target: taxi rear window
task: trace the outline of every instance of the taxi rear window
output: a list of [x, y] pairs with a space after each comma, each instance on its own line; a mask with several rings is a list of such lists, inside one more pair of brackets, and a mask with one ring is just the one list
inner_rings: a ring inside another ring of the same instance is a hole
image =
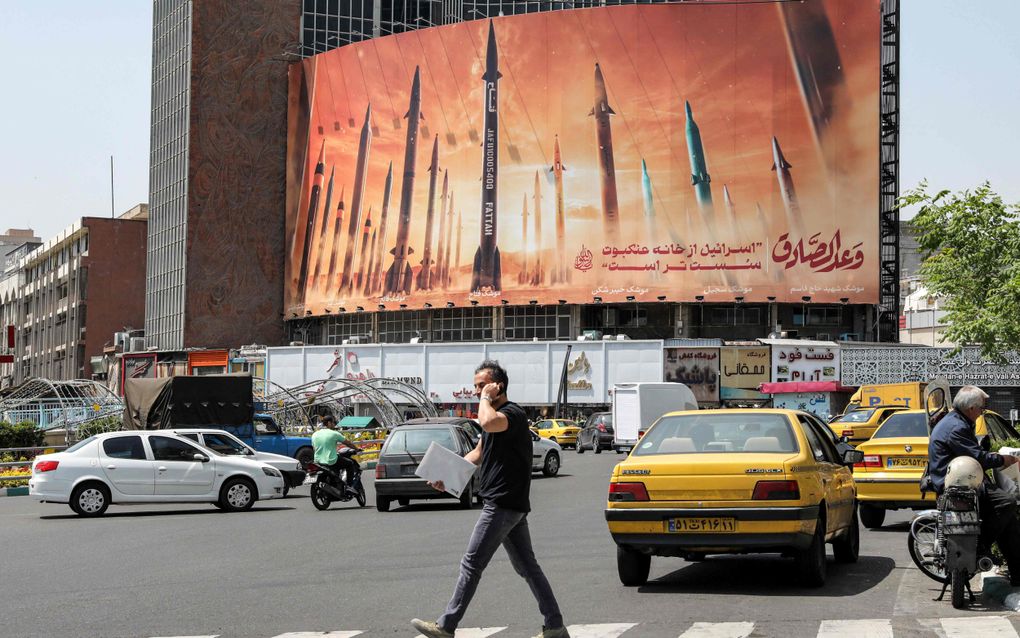
[[872, 439], [887, 438], [912, 437], [928, 437], [929, 434], [926, 423], [926, 415], [922, 413], [913, 413], [907, 414], [901, 413], [890, 416], [880, 428], [873, 435]]
[[799, 450], [795, 435], [786, 417], [780, 414], [715, 414], [711, 415], [690, 415], [663, 417], [646, 433], [632, 454], [637, 455], [726, 453], [793, 453]]
[[872, 409], [861, 409], [852, 411], [837, 418], [832, 422], [851, 423], [866, 423], [875, 411]]

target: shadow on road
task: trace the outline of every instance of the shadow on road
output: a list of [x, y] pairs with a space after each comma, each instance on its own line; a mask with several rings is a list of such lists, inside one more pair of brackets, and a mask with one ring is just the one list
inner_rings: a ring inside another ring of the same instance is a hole
[[845, 565], [828, 561], [826, 584], [819, 588], [806, 588], [799, 583], [793, 560], [776, 556], [738, 557], [713, 557], [701, 562], [688, 564], [639, 588], [641, 593], [689, 593], [769, 597], [774, 596], [817, 596], [840, 597], [857, 595], [876, 586], [891, 574], [895, 566], [895, 560], [882, 556], [861, 556], [857, 563]]
[[[111, 518], [133, 518], [163, 516], [231, 514], [218, 509], [175, 510], [122, 511], [108, 512], [92, 520], [99, 520]], [[284, 506], [278, 506], [260, 507], [256, 506], [246, 512], [237, 512], [246, 515], [261, 512], [270, 512], [295, 509], [294, 507]], [[72, 514], [62, 515], [45, 515], [38, 517], [43, 520], [63, 520], [88, 518]]]
[[[909, 532], [910, 526], [910, 521], [902, 521], [904, 522], [889, 524], [885, 525], [879, 528], [873, 528], [866, 530], [870, 533], [887, 533], [892, 532], [901, 533], [905, 533]], [[906, 539], [903, 540], [906, 544]]]

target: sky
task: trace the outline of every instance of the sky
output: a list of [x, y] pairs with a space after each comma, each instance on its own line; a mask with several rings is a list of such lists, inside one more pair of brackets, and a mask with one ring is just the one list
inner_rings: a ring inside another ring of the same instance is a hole
[[[144, 0], [104, 0], [86, 3], [68, 0], [4, 0], [0, 5], [0, 56], [7, 61], [5, 98], [0, 101], [0, 229], [32, 227], [44, 239], [53, 236], [82, 216], [111, 215], [110, 156], [114, 156], [115, 210], [118, 214], [148, 199], [148, 172], [151, 54], [151, 3]], [[926, 178], [933, 188], [970, 189], [988, 179], [1007, 202], [1020, 202], [1020, 163], [1014, 149], [1020, 137], [1020, 83], [1014, 82], [1020, 55], [1020, 43], [1010, 32], [1020, 20], [1020, 4], [1012, 0], [902, 0], [901, 85], [901, 189], [906, 190]]]

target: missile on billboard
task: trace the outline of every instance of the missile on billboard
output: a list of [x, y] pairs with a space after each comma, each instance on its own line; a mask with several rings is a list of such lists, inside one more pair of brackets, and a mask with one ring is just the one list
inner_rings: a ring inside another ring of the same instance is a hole
[[324, 181], [325, 156], [324, 152], [325, 140], [323, 140], [321, 146], [313, 177], [311, 188], [301, 263], [298, 271], [297, 294], [301, 300], [305, 299], [309, 264], [309, 260], [320, 192]]
[[522, 284], [528, 284], [528, 255], [529, 251], [528, 238], [528, 216], [527, 195], [526, 192], [523, 196], [522, 221], [522, 237], [523, 253], [521, 270], [517, 281]]
[[[463, 227], [462, 220], [462, 216], [460, 211], [458, 211], [457, 220], [456, 249], [454, 266], [459, 268], [461, 262], [461, 254], [462, 232]], [[452, 282], [452, 275], [451, 280]]]
[[416, 67], [411, 92], [408, 112], [404, 115], [408, 122], [405, 143], [405, 152], [400, 205], [397, 223], [396, 245], [390, 252], [393, 256], [393, 262], [387, 272], [384, 290], [384, 294], [410, 294], [412, 270], [407, 257], [414, 252], [408, 245], [415, 175], [415, 161], [419, 123], [422, 118], [420, 110], [420, 67]]
[[342, 228], [345, 210], [344, 199], [344, 188], [342, 187], [337, 209], [333, 232], [333, 247], [330, 253], [330, 264], [323, 287], [328, 287], [335, 279], [337, 261], [341, 246]]
[[327, 183], [325, 201], [322, 212], [322, 221], [317, 235], [318, 239], [317, 249], [313, 258], [312, 258], [315, 263], [314, 271], [309, 283], [311, 288], [316, 288], [320, 279], [321, 268], [325, 259], [326, 238], [331, 208], [331, 204], [334, 186], [335, 166], [331, 168], [331, 173]]
[[374, 272], [375, 264], [377, 240], [377, 231], [373, 230], [369, 245], [369, 253], [371, 257], [365, 273], [364, 281], [362, 291], [365, 296], [371, 295], [369, 288], [370, 289]]
[[708, 172], [706, 159], [699, 128], [694, 120], [690, 103], [685, 101], [686, 124], [685, 129], [685, 135], [688, 148], [692, 185], [694, 187], [697, 201], [700, 207], [704, 210], [710, 209], [712, 205], [711, 178]]
[[382, 206], [380, 216], [378, 232], [379, 241], [374, 243], [373, 254], [373, 265], [370, 271], [370, 278], [365, 294], [373, 294], [381, 289], [382, 255], [386, 237], [389, 202], [392, 183], [392, 160], [389, 164], [384, 186]]
[[449, 197], [447, 217], [448, 217], [446, 232], [446, 242], [445, 253], [443, 259], [443, 265], [441, 273], [441, 280], [443, 289], [447, 289], [450, 284], [450, 265], [453, 222], [454, 194], [451, 190]]
[[569, 283], [571, 276], [566, 260], [565, 235], [565, 204], [563, 188], [563, 173], [564, 167], [562, 163], [559, 143], [557, 134], [554, 143], [554, 162], [550, 169], [554, 177], [556, 213], [555, 221], [556, 225], [557, 251], [556, 261], [557, 263], [553, 279], [554, 283]]
[[776, 173], [781, 197], [786, 211], [787, 219], [791, 229], [801, 232], [801, 213], [790, 170], [793, 166], [786, 160], [776, 137], [772, 137], [772, 145], [773, 161], [772, 170]]
[[444, 253], [446, 249], [447, 235], [447, 206], [449, 202], [448, 179], [448, 171], [444, 171], [443, 182], [440, 199], [441, 204], [440, 210], [438, 248], [436, 258], [436, 266], [432, 276], [432, 284], [433, 288], [442, 286], [444, 266]]
[[493, 24], [490, 19], [486, 55], [486, 69], [481, 78], [484, 82], [484, 101], [481, 210], [480, 215], [480, 244], [475, 254], [470, 288], [472, 292], [483, 290], [501, 291], [501, 274], [500, 255], [497, 243], [498, 120], [498, 81], [501, 75], [498, 69], [498, 55]]
[[432, 257], [433, 231], [435, 212], [435, 198], [439, 168], [438, 161], [438, 133], [434, 139], [431, 157], [431, 163], [428, 169], [430, 175], [424, 245], [420, 269], [417, 278], [416, 285], [419, 290], [432, 290], [433, 261]]
[[644, 209], [644, 213], [647, 241], [651, 244], [656, 244], [655, 216], [653, 191], [647, 167], [646, 160], [642, 157], [641, 164], [641, 170], [642, 190]]
[[372, 142], [371, 121], [371, 103], [367, 107], [360, 135], [352, 197], [352, 205], [348, 225], [348, 242], [344, 260], [340, 286], [340, 295], [350, 294], [354, 285], [353, 279], [357, 245], [356, 241], [358, 226], [362, 223], [361, 216], [365, 186], [367, 178], [367, 166]]
[[372, 209], [370, 208], [365, 220], [359, 254], [359, 262], [356, 277], [352, 277], [353, 287], [356, 289], [361, 287], [365, 278], [366, 268], [366, 257], [368, 250], [368, 245], [370, 234], [372, 229], [371, 218]]
[[598, 148], [598, 155], [601, 178], [601, 192], [605, 241], [609, 243], [615, 243], [619, 232], [619, 211], [610, 116], [616, 114], [609, 105], [605, 81], [599, 63], [595, 63], [595, 101], [589, 116], [595, 117]]
[[727, 212], [727, 217], [730, 225], [731, 233], [734, 241], [739, 241], [742, 234], [737, 218], [737, 211], [727, 184], [723, 184], [723, 191], [724, 205]]
[[541, 184], [538, 171], [536, 171], [534, 185], [534, 216], [535, 252], [534, 267], [531, 281], [533, 285], [539, 285], [545, 282], [545, 275], [542, 262], [544, 249], [542, 229], [541, 188]]

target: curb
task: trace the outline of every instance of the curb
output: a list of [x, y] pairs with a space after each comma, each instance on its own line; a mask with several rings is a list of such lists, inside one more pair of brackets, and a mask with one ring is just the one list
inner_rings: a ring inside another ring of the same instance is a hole
[[22, 486], [20, 487], [0, 488], [0, 497], [9, 496], [25, 496], [29, 495], [29, 486]]
[[1010, 611], [1020, 611], [1020, 587], [1015, 587], [1009, 584], [1009, 579], [999, 574], [993, 570], [981, 573], [981, 588], [984, 596], [1002, 605]]

